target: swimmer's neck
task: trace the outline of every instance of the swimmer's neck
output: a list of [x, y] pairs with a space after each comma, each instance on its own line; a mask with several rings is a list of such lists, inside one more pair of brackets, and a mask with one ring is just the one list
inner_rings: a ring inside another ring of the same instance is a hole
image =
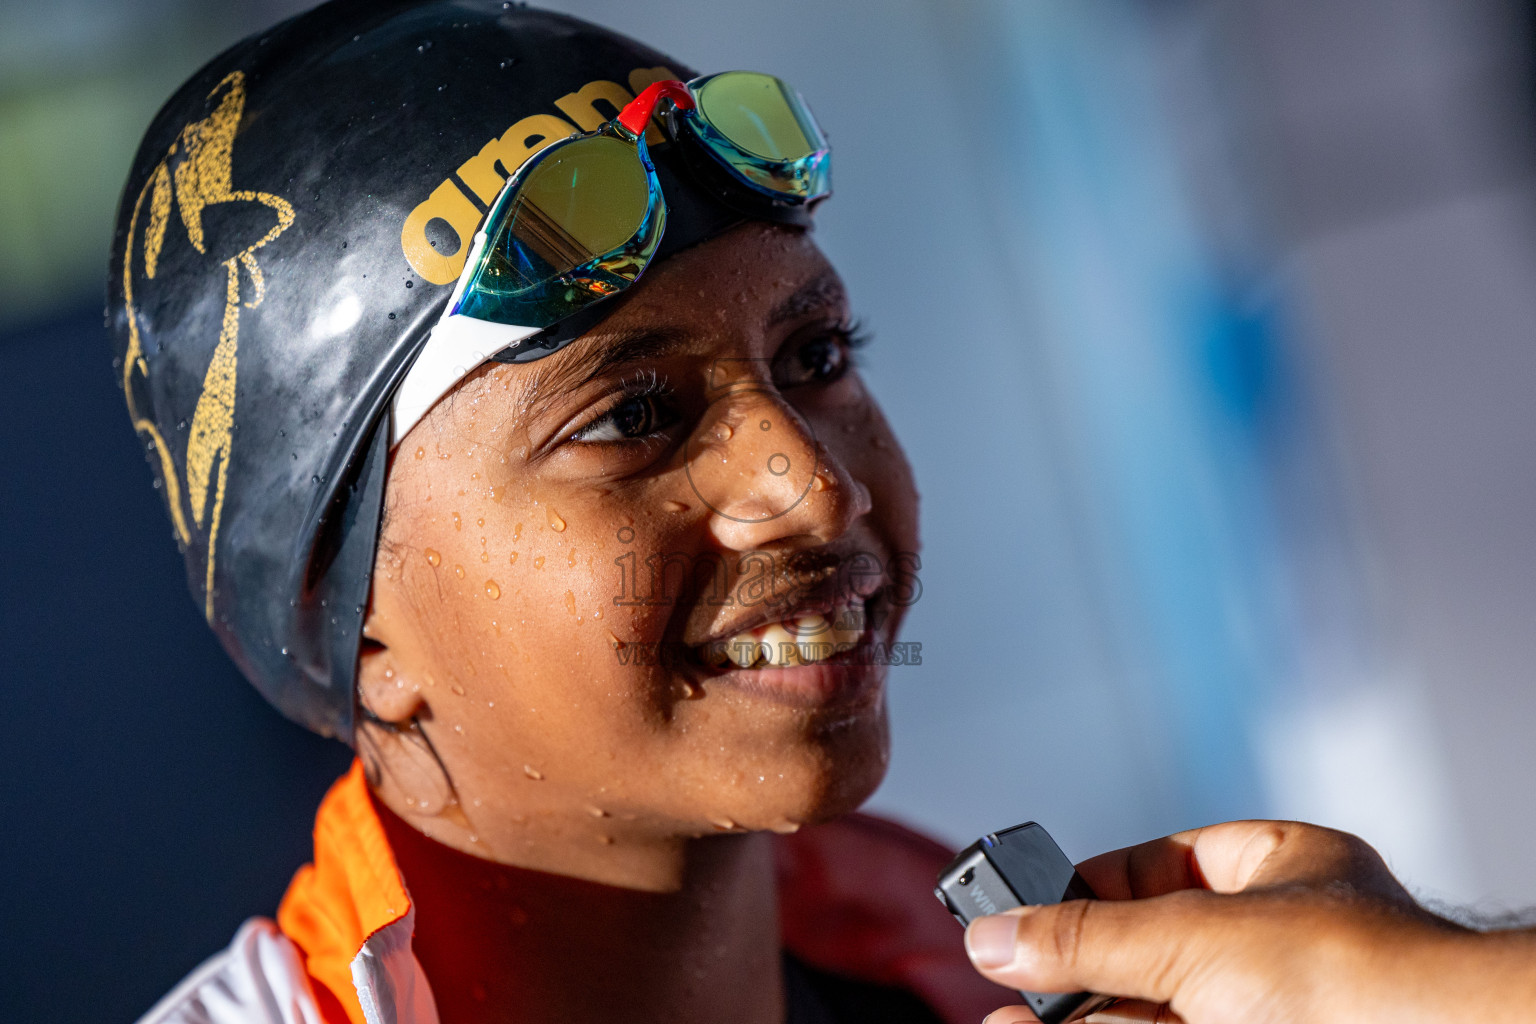
[[681, 881], [671, 892], [642, 891], [487, 861], [428, 838], [381, 805], [379, 814], [416, 909], [414, 950], [432, 987], [442, 1024], [477, 1024], [515, 1020], [556, 1020], [572, 1024], [696, 1020], [782, 1024], [784, 1007], [771, 836], [762, 833], [683, 840], [653, 854], [681, 858], [669, 868], [651, 866]]

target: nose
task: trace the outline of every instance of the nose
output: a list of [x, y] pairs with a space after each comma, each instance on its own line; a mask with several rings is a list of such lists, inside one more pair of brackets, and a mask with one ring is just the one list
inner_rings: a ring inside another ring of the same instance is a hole
[[769, 385], [735, 392], [714, 404], [690, 447], [686, 467], [694, 492], [710, 510], [709, 526], [716, 540], [727, 549], [742, 551], [759, 550], [791, 539], [820, 545], [839, 539], [859, 517], [871, 511], [870, 493], [816, 437], [810, 424]]

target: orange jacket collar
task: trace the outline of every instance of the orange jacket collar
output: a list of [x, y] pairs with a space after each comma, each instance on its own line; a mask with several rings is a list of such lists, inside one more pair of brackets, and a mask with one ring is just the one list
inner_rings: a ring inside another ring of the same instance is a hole
[[[915, 992], [947, 1021], [976, 1020], [1008, 1000], [1009, 993], [976, 975], [965, 956], [959, 930], [944, 908], [927, 896], [951, 853], [940, 845], [893, 822], [856, 814], [777, 839], [776, 853], [781, 922], [785, 947], [806, 963], [829, 972]], [[329, 791], [319, 807], [314, 830], [315, 860], [297, 872], [278, 910], [278, 927], [298, 948], [326, 1024], [368, 1024], [359, 998], [401, 1000], [418, 1008], [393, 1007], [386, 1019], [435, 1022], [429, 987], [408, 947], [414, 919], [410, 899], [371, 798], [361, 764], [357, 760]]]
[[[372, 801], [360, 761], [355, 759], [349, 771], [330, 788], [320, 805], [314, 826], [314, 861], [298, 870], [277, 911], [278, 927], [299, 947], [327, 1024], [366, 1024], [350, 966], [369, 937], [404, 919], [411, 909], [410, 899]], [[339, 1008], [346, 1016], [334, 1016]]]

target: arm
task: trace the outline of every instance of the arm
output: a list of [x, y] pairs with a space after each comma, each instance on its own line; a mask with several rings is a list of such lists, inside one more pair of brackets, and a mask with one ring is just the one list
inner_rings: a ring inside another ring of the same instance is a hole
[[[965, 939], [974, 964], [990, 979], [1014, 988], [1042, 991], [1095, 990], [1171, 1006], [1188, 1024], [1314, 1022], [1478, 1022], [1529, 1019], [1536, 1004], [1536, 931], [1476, 932], [1431, 914], [1414, 901], [1368, 844], [1345, 833], [1298, 823], [1251, 821], [1212, 826], [1102, 855], [1078, 867], [1102, 899], [1022, 909], [972, 923]], [[987, 1024], [1011, 1024], [1035, 1019], [1021, 1006], [994, 1012]]]

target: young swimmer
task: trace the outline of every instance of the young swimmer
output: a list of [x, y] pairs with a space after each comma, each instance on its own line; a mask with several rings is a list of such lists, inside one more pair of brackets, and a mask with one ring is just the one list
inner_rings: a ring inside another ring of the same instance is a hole
[[853, 362], [858, 338], [840, 279], [811, 239], [811, 209], [829, 193], [826, 143], [792, 89], [762, 74], [700, 78], [675, 60], [590, 24], [510, 3], [334, 1], [221, 54], [171, 99], [148, 131], [125, 188], [114, 246], [109, 307], [127, 406], [165, 497], [196, 601], [244, 674], [288, 717], [354, 745], [359, 757], [316, 816], [314, 862], [299, 870], [273, 921], [256, 919], [145, 1017], [146, 1021], [464, 1024], [475, 1021], [974, 1021], [1004, 995], [970, 970], [953, 924], [929, 893], [948, 852], [891, 824], [851, 814], [879, 783], [889, 755], [884, 683], [915, 567], [917, 498], [905, 459]]

